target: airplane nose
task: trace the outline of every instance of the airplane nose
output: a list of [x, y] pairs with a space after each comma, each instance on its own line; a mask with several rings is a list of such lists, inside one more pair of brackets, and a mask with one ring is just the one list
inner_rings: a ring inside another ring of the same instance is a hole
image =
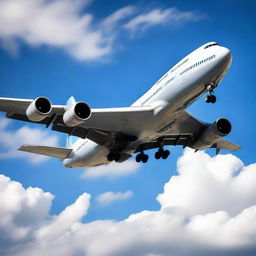
[[222, 58], [225, 60], [229, 62], [231, 62], [232, 58], [231, 52], [228, 48], [224, 47], [223, 46], [222, 53]]

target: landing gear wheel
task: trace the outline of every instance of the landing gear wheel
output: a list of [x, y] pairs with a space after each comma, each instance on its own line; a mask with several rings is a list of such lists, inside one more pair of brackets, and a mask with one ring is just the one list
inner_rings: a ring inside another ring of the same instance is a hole
[[210, 103], [211, 101], [210, 100], [210, 96], [212, 95], [207, 95], [205, 98], [206, 103]]
[[148, 155], [144, 154], [142, 154], [142, 162], [145, 163], [148, 161]]
[[158, 150], [155, 154], [155, 159], [157, 159], [157, 160], [161, 158], [162, 154], [161, 151]]
[[214, 103], [216, 102], [216, 96], [214, 95], [210, 95], [211, 99], [210, 97], [211, 101], [209, 102]]
[[143, 153], [139, 153], [136, 157], [136, 162], [141, 162], [146, 163], [147, 162], [149, 157], [147, 157], [149, 156]]
[[114, 159], [114, 155], [111, 151], [107, 156], [108, 161], [113, 161]]
[[162, 154], [162, 159], [167, 159], [170, 154], [170, 151], [168, 150], [164, 150]]
[[216, 101], [216, 96], [214, 95], [207, 95], [205, 99], [206, 103], [215, 103]]
[[110, 152], [107, 156], [108, 161], [113, 161], [118, 162], [120, 160], [121, 156], [121, 154], [117, 152]]
[[136, 162], [141, 162], [142, 158], [142, 154], [140, 152], [136, 157]]
[[121, 154], [120, 153], [116, 153], [115, 152], [114, 157], [115, 162], [118, 162], [120, 160], [121, 156]]

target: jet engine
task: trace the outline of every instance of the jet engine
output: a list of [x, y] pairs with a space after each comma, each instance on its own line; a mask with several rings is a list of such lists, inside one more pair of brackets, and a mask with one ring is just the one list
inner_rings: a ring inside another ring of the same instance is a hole
[[226, 119], [224, 118], [220, 118], [212, 124], [210, 125], [203, 131], [192, 145], [191, 147], [194, 149], [197, 149], [202, 150], [210, 147], [223, 137], [227, 135], [231, 132], [232, 127], [230, 122]]
[[41, 121], [49, 115], [52, 109], [52, 107], [51, 103], [48, 98], [42, 97], [38, 97], [33, 101], [31, 102], [26, 111], [26, 114], [29, 120], [34, 122], [38, 122]]
[[77, 102], [77, 103], [71, 106], [68, 106], [68, 108], [64, 114], [63, 117], [63, 121], [67, 126], [72, 127], [77, 126], [86, 120], [91, 116], [91, 110], [89, 106], [86, 103], [82, 102]]

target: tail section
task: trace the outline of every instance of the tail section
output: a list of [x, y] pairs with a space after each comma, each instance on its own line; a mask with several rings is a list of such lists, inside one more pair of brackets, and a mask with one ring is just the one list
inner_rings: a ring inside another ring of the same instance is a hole
[[72, 149], [66, 148], [55, 147], [41, 146], [23, 145], [17, 150], [43, 155], [53, 157], [60, 158], [58, 159], [64, 160], [72, 151]]
[[215, 144], [214, 145], [215, 149], [216, 147], [216, 154], [218, 154], [219, 153], [221, 149], [232, 151], [233, 151], [237, 150], [241, 148], [240, 146], [234, 143], [230, 142], [226, 140], [220, 140]]
[[[75, 136], [67, 135], [66, 142], [66, 148], [73, 148], [73, 145], [79, 138]], [[76, 101], [74, 97], [72, 96], [67, 100], [66, 104], [69, 106], [73, 106], [72, 105], [76, 104]]]

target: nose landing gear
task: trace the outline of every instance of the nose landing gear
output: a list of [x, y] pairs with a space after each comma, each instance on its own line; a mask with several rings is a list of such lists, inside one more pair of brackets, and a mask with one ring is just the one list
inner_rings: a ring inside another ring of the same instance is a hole
[[206, 88], [209, 93], [210, 94], [206, 96], [205, 99], [206, 103], [215, 103], [216, 101], [216, 97], [217, 96], [213, 95], [215, 86], [213, 82], [209, 84]]
[[214, 95], [209, 94], [211, 95], [207, 95], [205, 99], [206, 103], [215, 103], [216, 101], [216, 96]]

